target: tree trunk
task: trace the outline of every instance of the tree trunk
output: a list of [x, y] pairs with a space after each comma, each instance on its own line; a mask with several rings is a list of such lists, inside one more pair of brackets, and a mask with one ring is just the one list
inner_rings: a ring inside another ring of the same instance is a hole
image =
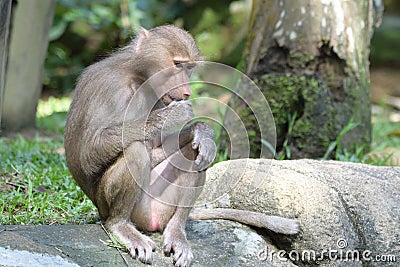
[[[371, 139], [371, 126], [369, 84], [369, 46], [374, 22], [373, 0], [348, 1], [340, 0], [324, 0], [314, 1], [304, 0], [292, 1], [262, 0], [253, 2], [253, 7], [247, 45], [244, 57], [244, 71], [254, 80], [266, 97], [274, 115], [277, 132], [277, 151], [286, 149], [286, 156], [293, 158], [311, 157], [315, 158], [324, 156], [331, 142], [337, 140], [342, 149], [353, 152], [357, 146], [368, 150]], [[338, 137], [340, 133], [352, 120], [357, 126], [342, 137]], [[235, 110], [243, 108], [239, 104], [236, 108], [238, 101], [231, 101]]]
[[7, 59], [8, 38], [11, 9], [11, 0], [0, 1], [0, 125], [1, 123], [1, 118], [3, 102], [4, 91], [5, 79], [5, 71]]
[[23, 0], [19, 0], [13, 12], [13, 17], [9, 52], [8, 57], [8, 64], [6, 70], [6, 81], [2, 117], [2, 129], [9, 131], [14, 131], [29, 127], [33, 127], [35, 122], [36, 108], [42, 86], [43, 65], [47, 50], [49, 30], [52, 22], [55, 0], [43, 0], [39, 1]]

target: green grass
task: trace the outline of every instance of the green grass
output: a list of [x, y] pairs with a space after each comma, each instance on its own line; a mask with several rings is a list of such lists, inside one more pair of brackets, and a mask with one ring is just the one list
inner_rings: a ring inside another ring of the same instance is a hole
[[[325, 160], [332, 159], [341, 161], [363, 163], [380, 166], [398, 166], [400, 163], [400, 112], [381, 104], [381, 113], [373, 116], [372, 123], [372, 140], [370, 152], [364, 155], [365, 147], [361, 146], [355, 148], [355, 151], [350, 152], [342, 148], [340, 144], [341, 139], [349, 132], [358, 126], [358, 124], [353, 122], [352, 118], [345, 127], [344, 127], [335, 140], [330, 143], [328, 148], [321, 160]], [[288, 139], [284, 139], [283, 148], [284, 149], [275, 155], [275, 159], [283, 160], [284, 159], [291, 159], [291, 149], [288, 145]], [[296, 118], [297, 114], [289, 115], [288, 116], [289, 125], [288, 129], [289, 137], [293, 127], [293, 123]]]
[[340, 143], [341, 139], [349, 132], [358, 126], [359, 124], [353, 122], [353, 118], [351, 118], [347, 125], [342, 129], [338, 136], [337, 136], [335, 141], [331, 142], [325, 154], [322, 158], [322, 160], [327, 160], [331, 154], [334, 154], [334, 159], [338, 160], [355, 162], [356, 161], [362, 161], [361, 156], [364, 149], [365, 148], [361, 147], [356, 148], [356, 152], [354, 153], [350, 153], [350, 154], [345, 150], [342, 149]]
[[372, 149], [375, 151], [380, 151], [386, 149], [384, 148], [393, 147], [400, 149], [400, 122], [395, 123], [388, 121], [383, 120], [378, 122], [377, 121], [374, 125], [373, 130], [373, 140]]
[[0, 138], [0, 224], [36, 224], [85, 223], [97, 220], [97, 212], [94, 206], [72, 178], [66, 165], [62, 133], [64, 127], [65, 115], [70, 102], [69, 98], [56, 99], [51, 97], [46, 101], [40, 101], [38, 106], [37, 121], [39, 128], [50, 131], [52, 138], [37, 135], [27, 139], [19, 135], [15, 138]]
[[92, 203], [87, 198], [79, 188], [71, 177], [67, 168], [64, 154], [62, 137], [48, 138], [34, 137], [31, 141], [19, 136], [14, 139], [0, 138], [0, 153], [1, 157], [0, 164], [0, 193], [0, 224], [39, 224], [70, 223], [82, 223], [92, 221], [96, 213]]

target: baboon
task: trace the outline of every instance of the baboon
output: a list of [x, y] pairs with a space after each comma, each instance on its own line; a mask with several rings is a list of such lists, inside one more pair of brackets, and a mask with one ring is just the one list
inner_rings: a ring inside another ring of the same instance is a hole
[[[79, 78], [67, 119], [65, 133], [65, 147], [67, 163], [73, 177], [96, 206], [107, 228], [129, 249], [131, 256], [151, 265], [152, 259], [152, 252], [155, 248], [154, 242], [139, 231], [162, 231], [164, 240], [164, 253], [168, 255], [172, 252], [175, 266], [189, 266], [193, 258], [189, 243], [186, 238], [185, 225], [191, 208], [201, 192], [201, 188], [205, 181], [205, 171], [215, 158], [216, 149], [213, 130], [204, 121], [191, 122], [194, 116], [189, 98], [192, 93], [188, 83], [191, 72], [196, 63], [202, 59], [199, 49], [189, 33], [177, 27], [166, 25], [147, 30], [143, 29], [129, 44], [106, 58], [88, 67]], [[218, 209], [211, 211], [203, 210], [194, 217], [198, 219], [217, 218], [225, 218], [259, 226], [272, 227], [275, 231], [291, 234], [297, 232], [297, 221], [245, 211]]]

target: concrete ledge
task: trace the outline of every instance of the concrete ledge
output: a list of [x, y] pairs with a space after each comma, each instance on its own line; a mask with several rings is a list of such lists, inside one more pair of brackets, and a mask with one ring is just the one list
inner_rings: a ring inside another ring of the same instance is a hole
[[[123, 252], [127, 264], [117, 250], [104, 244], [109, 238], [103, 230], [100, 225], [54, 225], [24, 226], [10, 225], [8, 226], [0, 226], [0, 266], [111, 266], [147, 266], [133, 259], [127, 254]], [[245, 226], [236, 223], [225, 221], [197, 221], [187, 223], [187, 237], [192, 247], [195, 258], [192, 266], [271, 266], [268, 262], [259, 259], [257, 255], [261, 251], [270, 246], [253, 230]], [[153, 256], [153, 266], [173, 266], [172, 259], [163, 255], [162, 248], [162, 237], [159, 233], [149, 235], [157, 243], [157, 248]], [[277, 262], [274, 266], [294, 266], [290, 264], [282, 265]]]

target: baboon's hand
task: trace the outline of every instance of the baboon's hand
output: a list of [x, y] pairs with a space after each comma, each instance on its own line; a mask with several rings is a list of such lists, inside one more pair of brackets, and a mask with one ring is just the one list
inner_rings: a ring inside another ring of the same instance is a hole
[[165, 120], [162, 128], [164, 132], [165, 131], [170, 132], [174, 130], [180, 129], [194, 118], [194, 115], [192, 107], [192, 103], [188, 100], [182, 101], [174, 101], [165, 108], [164, 108], [162, 113]]
[[212, 129], [208, 125], [203, 122], [198, 122], [195, 127], [194, 132], [194, 137], [192, 143], [192, 148], [198, 150], [198, 154], [195, 163], [195, 170], [202, 171], [208, 168], [214, 160], [216, 155], [216, 145], [214, 139], [214, 134]]
[[172, 133], [180, 130], [189, 122], [194, 118], [194, 115], [191, 102], [187, 100], [183, 101], [178, 101], [180, 102], [175, 101], [171, 102], [167, 107], [157, 110], [151, 113], [147, 121], [147, 125], [153, 125], [160, 131], [162, 135], [168, 135]]

